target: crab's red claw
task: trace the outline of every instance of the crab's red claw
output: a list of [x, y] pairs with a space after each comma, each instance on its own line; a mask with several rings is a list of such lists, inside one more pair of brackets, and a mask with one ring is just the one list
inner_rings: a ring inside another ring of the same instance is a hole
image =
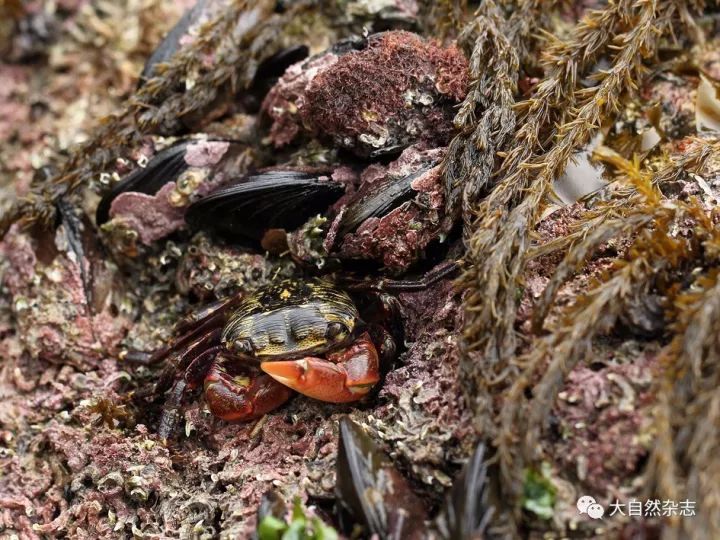
[[291, 397], [293, 391], [263, 374], [251, 377], [231, 376], [220, 367], [214, 367], [208, 374], [204, 383], [204, 393], [207, 404], [212, 414], [226, 421], [247, 421], [261, 416], [279, 407]]
[[379, 380], [379, 364], [377, 350], [367, 334], [363, 334], [353, 345], [342, 351], [328, 355], [328, 359], [308, 357], [297, 360], [263, 362], [260, 367], [266, 373], [279, 382], [306, 396], [323, 401], [338, 403], [350, 402], [362, 399]]

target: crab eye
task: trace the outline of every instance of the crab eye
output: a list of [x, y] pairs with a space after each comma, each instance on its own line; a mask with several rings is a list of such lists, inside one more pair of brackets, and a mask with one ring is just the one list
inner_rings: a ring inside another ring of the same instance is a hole
[[325, 337], [330, 340], [339, 341], [343, 339], [347, 336], [348, 332], [347, 327], [343, 324], [339, 322], [330, 322], [326, 328]]
[[253, 353], [253, 349], [252, 345], [249, 340], [245, 339], [239, 339], [232, 342], [231, 348], [232, 352], [240, 354], [249, 354]]

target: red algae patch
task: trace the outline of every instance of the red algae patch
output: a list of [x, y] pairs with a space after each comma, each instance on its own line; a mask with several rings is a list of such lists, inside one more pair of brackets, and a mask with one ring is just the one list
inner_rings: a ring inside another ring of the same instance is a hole
[[360, 154], [368, 154], [386, 147], [406, 146], [410, 143], [419, 140], [446, 142], [452, 134], [453, 108], [442, 106], [462, 101], [467, 83], [467, 61], [457, 47], [442, 48], [410, 32], [398, 31], [370, 36], [366, 49], [349, 53], [314, 78], [300, 107], [300, 113], [307, 126], [313, 131], [331, 139], [337, 146], [349, 148]]
[[277, 147], [293, 142], [303, 129], [324, 141], [364, 157], [394, 152], [422, 140], [437, 146], [446, 145], [453, 133], [454, 107], [464, 98], [468, 80], [466, 58], [455, 45], [444, 48], [415, 34], [403, 30], [371, 35], [363, 48], [344, 53], [328, 52], [291, 67], [266, 99], [263, 108], [273, 122], [270, 131], [270, 141]]

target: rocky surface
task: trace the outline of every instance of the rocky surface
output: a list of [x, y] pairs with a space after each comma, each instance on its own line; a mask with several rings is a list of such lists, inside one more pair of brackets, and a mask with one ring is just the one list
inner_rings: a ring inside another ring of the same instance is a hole
[[[346, 51], [330, 50], [290, 67], [266, 96], [257, 119], [219, 117], [207, 130], [229, 134], [253, 132], [257, 163], [241, 160], [241, 170], [314, 160], [347, 190], [325, 215], [315, 217], [296, 231], [276, 231], [253, 249], [185, 227], [183, 213], [188, 203], [229, 179], [219, 176], [190, 188], [173, 178], [154, 194], [125, 192], [112, 202], [110, 224], [98, 230], [91, 221], [100, 194], [153, 153], [156, 140], [131, 150], [135, 163], [120, 161], [83, 194], [80, 233], [63, 221], [48, 229], [13, 227], [0, 245], [0, 536], [11, 538], [246, 538], [255, 531], [258, 503], [271, 487], [332, 521], [339, 419], [347, 414], [384, 448], [433, 514], [482, 435], [464, 400], [459, 372], [463, 322], [463, 294], [446, 278], [421, 291], [399, 293], [406, 339], [394, 364], [385, 367], [381, 384], [367, 399], [348, 405], [325, 404], [300, 396], [258, 421], [228, 424], [211, 416], [198, 389], [183, 404], [177, 433], [166, 442], [156, 435], [165, 395], [151, 391], [165, 367], [136, 365], [127, 350], [151, 352], [173, 340], [173, 326], [183, 315], [214, 300], [248, 292], [276, 278], [327, 272], [326, 259], [369, 260], [397, 278], [416, 265], [439, 236], [444, 203], [440, 165], [453, 132], [452, 118], [467, 89], [467, 60], [456, 46], [402, 31], [358, 37]], [[9, 55], [0, 68], [0, 187], [0, 209], [27, 193], [32, 177], [62, 161], [73, 145], [86, 139], [97, 121], [131, 95], [143, 62], [180, 9], [169, 4], [124, 2], [105, 11], [91, 2], [58, 2], [55, 13], [31, 3], [0, 23], [0, 51]], [[537, 534], [596, 533], [588, 517], [579, 518], [574, 506], [578, 493], [590, 492], [604, 502], [641, 495], [643, 468], [652, 445], [653, 379], [661, 371], [660, 340], [652, 331], [653, 306], [639, 305], [633, 316], [594, 344], [593, 360], [571, 369], [552, 408], [549, 435], [542, 441], [546, 479], [555, 493], [550, 515], [527, 518]], [[657, 137], [645, 158], [663, 163], [679, 159], [694, 145], [698, 77], [669, 71], [648, 84], [607, 134], [607, 143], [618, 149], [629, 131], [634, 149], [640, 131], [655, 129]], [[412, 184], [412, 198], [380, 218], [371, 218], [346, 235], [336, 235], [345, 204], [385, 181], [415, 173], [430, 165]], [[525, 270], [516, 327], [524, 347], [530, 344], [532, 307], [563, 257], [558, 253], [533, 259]], [[611, 241], [597, 248], [588, 264], [560, 290], [548, 325], [626, 251], [626, 243]], [[548, 214], [535, 231], [537, 245], [571, 234], [583, 215], [609, 193], [604, 192]], [[705, 178], [684, 177], [660, 188], [669, 196], [683, 201], [697, 195], [708, 208], [717, 203], [720, 167], [716, 158]], [[357, 20], [395, 20], [412, 25], [420, 7], [414, 2], [357, 2], [348, 3]], [[192, 173], [217, 165], [225, 143], [203, 143], [184, 156]], [[706, 53], [699, 59], [707, 76], [718, 78], [717, 53]], [[610, 527], [632, 535], [646, 526], [618, 519]], [[578, 2], [572, 20], [598, 2]]]

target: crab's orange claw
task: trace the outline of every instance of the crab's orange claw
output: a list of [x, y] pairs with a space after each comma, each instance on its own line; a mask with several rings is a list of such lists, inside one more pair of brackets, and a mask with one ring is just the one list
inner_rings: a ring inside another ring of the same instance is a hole
[[378, 355], [375, 347], [367, 334], [363, 334], [351, 347], [343, 351], [329, 355], [327, 359], [308, 357], [297, 360], [263, 362], [260, 368], [278, 382], [306, 396], [323, 401], [338, 403], [350, 402], [362, 399], [379, 380], [379, 368]]
[[204, 381], [204, 393], [207, 404], [212, 414], [226, 421], [247, 421], [261, 416], [277, 408], [287, 401], [293, 393], [290, 389], [278, 383], [266, 375], [250, 377], [231, 377], [220, 369], [212, 369]]

